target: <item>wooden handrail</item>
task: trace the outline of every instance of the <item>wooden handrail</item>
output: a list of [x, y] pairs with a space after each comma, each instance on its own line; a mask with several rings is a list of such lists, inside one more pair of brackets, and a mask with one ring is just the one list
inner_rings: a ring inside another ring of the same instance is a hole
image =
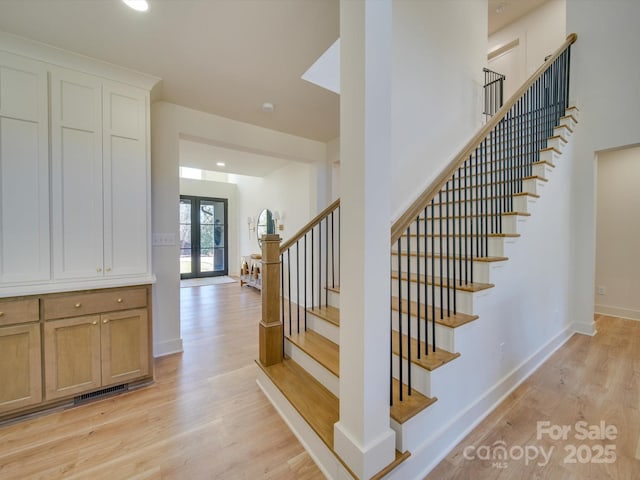
[[572, 44], [577, 40], [577, 35], [572, 33], [555, 53], [544, 62], [536, 71], [505, 103], [492, 118], [465, 146], [461, 151], [444, 169], [431, 184], [393, 224], [391, 228], [391, 241], [392, 245], [401, 237], [408, 227], [420, 214], [428, 204], [446, 184], [456, 171], [469, 157], [475, 149], [489, 134], [507, 114], [511, 108], [528, 90], [557, 58]]
[[280, 247], [280, 251], [281, 253], [285, 251], [294, 244], [314, 227], [318, 224], [327, 216], [334, 210], [340, 206], [340, 200], [339, 198], [332, 203], [323, 210], [288, 240], [283, 243]]

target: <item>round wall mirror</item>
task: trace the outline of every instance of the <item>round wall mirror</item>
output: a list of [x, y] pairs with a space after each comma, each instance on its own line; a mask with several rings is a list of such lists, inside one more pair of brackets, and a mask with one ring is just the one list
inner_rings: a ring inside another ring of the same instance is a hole
[[259, 246], [262, 248], [262, 236], [265, 234], [275, 234], [275, 227], [273, 219], [273, 213], [268, 209], [263, 209], [260, 213], [257, 220], [256, 231], [257, 238]]

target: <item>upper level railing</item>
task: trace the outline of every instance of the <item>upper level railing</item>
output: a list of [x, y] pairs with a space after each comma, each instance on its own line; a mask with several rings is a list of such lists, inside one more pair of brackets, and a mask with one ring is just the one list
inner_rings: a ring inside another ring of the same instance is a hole
[[487, 68], [483, 68], [484, 76], [485, 77], [483, 91], [484, 89], [484, 109], [483, 113], [486, 119], [493, 116], [502, 106], [504, 101], [504, 82], [507, 76], [491, 70]]
[[476, 282], [478, 261], [489, 261], [499, 253], [491, 249], [490, 238], [503, 235], [503, 216], [514, 212], [514, 197], [523, 192], [524, 182], [533, 177], [533, 168], [568, 105], [570, 60], [570, 47], [578, 37], [572, 33], [563, 44], [507, 101], [391, 227], [392, 261], [392, 329], [398, 330], [399, 345], [394, 345], [399, 359], [395, 365], [392, 348], [392, 373], [405, 382], [411, 392], [411, 358], [436, 352], [436, 324], [458, 315], [457, 290], [463, 289], [473, 291], [483, 287]]

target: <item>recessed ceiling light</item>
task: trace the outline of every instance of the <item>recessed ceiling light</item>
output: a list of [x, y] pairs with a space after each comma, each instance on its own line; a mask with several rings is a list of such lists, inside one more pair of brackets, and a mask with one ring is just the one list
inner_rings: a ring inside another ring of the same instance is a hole
[[275, 107], [273, 103], [269, 102], [264, 102], [262, 105], [262, 110], [267, 113], [272, 113], [275, 109]]
[[139, 11], [143, 12], [148, 10], [149, 6], [147, 0], [122, 0], [127, 6], [137, 11]]
[[217, 162], [216, 165], [220, 167], [224, 167], [226, 164], [223, 162]]

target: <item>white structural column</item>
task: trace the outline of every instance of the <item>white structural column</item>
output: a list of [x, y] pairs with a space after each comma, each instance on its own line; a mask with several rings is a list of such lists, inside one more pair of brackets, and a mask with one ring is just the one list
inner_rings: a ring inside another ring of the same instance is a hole
[[340, 421], [335, 425], [334, 448], [359, 479], [368, 479], [394, 460], [395, 452], [395, 434], [389, 427], [390, 273], [389, 256], [390, 246], [391, 60], [392, 20], [392, 0], [342, 0], [340, 9], [341, 63], [341, 244]]

